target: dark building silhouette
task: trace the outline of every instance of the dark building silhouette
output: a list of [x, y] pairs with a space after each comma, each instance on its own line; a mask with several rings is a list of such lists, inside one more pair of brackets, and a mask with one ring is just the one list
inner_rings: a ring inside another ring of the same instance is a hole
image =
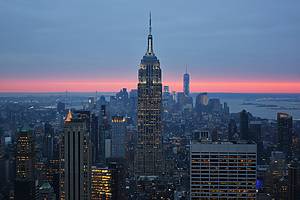
[[15, 157], [16, 161], [16, 168], [15, 191], [15, 200], [31, 200], [35, 198], [34, 174], [35, 153], [34, 148], [34, 143], [31, 131], [30, 130], [22, 129], [18, 134], [17, 132], [16, 147], [16, 153]]
[[43, 156], [48, 159], [52, 159], [53, 155], [54, 141], [54, 129], [51, 124], [47, 122], [46, 124], [45, 122], [44, 129], [43, 146]]
[[196, 111], [200, 112], [203, 111], [207, 111], [208, 101], [209, 101], [207, 93], [201, 93], [197, 95], [196, 98], [195, 105]]
[[277, 116], [277, 122], [278, 146], [278, 150], [282, 151], [287, 155], [285, 156], [290, 156], [291, 152], [292, 139], [292, 135], [293, 121], [292, 116], [289, 115], [285, 113], [278, 113]]
[[110, 126], [109, 124], [107, 110], [105, 105], [102, 105], [101, 108], [99, 116], [99, 130], [96, 138], [95, 139], [96, 141], [94, 142], [96, 147], [95, 146], [96, 156], [96, 162], [99, 163], [104, 163], [105, 161], [105, 139], [109, 136]]
[[240, 113], [240, 139], [245, 140], [249, 140], [249, 116], [247, 111], [246, 110], [242, 110]]
[[60, 198], [63, 199], [86, 200], [90, 199], [90, 167], [91, 161], [90, 148], [91, 144], [90, 143], [89, 134], [87, 126], [88, 122], [87, 123], [88, 119], [85, 112], [78, 112], [73, 114], [70, 110], [64, 122], [64, 133], [62, 145], [61, 164], [62, 170], [60, 182], [61, 189], [60, 192]]
[[135, 176], [159, 176], [162, 172], [162, 140], [161, 136], [162, 128], [161, 116], [162, 108], [162, 87], [160, 63], [153, 51], [153, 41], [151, 31], [151, 15], [150, 17], [150, 24], [148, 38], [148, 45], [147, 50], [141, 61], [138, 73], [139, 82], [138, 83], [138, 119], [137, 123], [138, 129], [138, 136], [137, 149], [135, 161]]
[[258, 164], [264, 164], [262, 163], [263, 155], [263, 148], [262, 131], [262, 123], [259, 121], [251, 121], [249, 124], [249, 139], [257, 144], [257, 160]]
[[300, 168], [299, 161], [292, 161], [292, 162], [288, 167], [288, 190], [287, 195], [288, 193], [288, 200], [299, 200], [300, 198]]

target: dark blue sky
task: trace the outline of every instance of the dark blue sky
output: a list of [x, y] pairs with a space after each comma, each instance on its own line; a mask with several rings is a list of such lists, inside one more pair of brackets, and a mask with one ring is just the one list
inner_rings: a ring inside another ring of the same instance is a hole
[[11, 0], [0, 0], [0, 79], [27, 79], [40, 78], [59, 80], [77, 78], [96, 80], [100, 79], [118, 78], [135, 81], [138, 67], [141, 58], [145, 52], [149, 13], [151, 9], [155, 52], [161, 62], [165, 79], [175, 81], [180, 80], [187, 64], [194, 80], [250, 80], [300, 81], [300, 0], [223, 0], [167, 1], [107, 0]]

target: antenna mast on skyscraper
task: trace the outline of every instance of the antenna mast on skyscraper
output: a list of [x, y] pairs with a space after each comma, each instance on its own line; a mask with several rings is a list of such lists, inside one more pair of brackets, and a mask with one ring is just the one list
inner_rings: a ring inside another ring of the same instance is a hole
[[149, 34], [150, 36], [152, 31], [151, 20], [151, 12], [150, 10], [149, 21]]

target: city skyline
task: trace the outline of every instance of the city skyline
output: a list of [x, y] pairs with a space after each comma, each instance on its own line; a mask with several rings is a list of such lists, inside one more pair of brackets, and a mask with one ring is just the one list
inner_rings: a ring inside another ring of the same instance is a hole
[[[72, 4], [57, 2], [49, 6], [48, 2], [30, 3], [1, 2], [0, 15], [10, 20], [0, 22], [3, 29], [0, 35], [0, 40], [2, 44], [0, 48], [0, 92], [62, 92], [67, 90], [73, 92], [114, 92], [124, 87], [131, 89], [136, 88], [137, 78], [136, 73], [140, 53], [145, 45], [144, 36], [148, 33], [145, 29], [149, 10], [153, 10], [153, 25], [155, 29], [155, 42], [162, 65], [164, 69], [163, 85], [169, 85], [171, 90], [182, 91], [182, 76], [187, 64], [191, 78], [191, 92], [271, 93], [300, 93], [299, 69], [298, 64], [299, 40], [297, 36], [300, 32], [297, 12], [300, 4], [294, 0], [288, 3], [276, 3], [269, 1], [262, 2], [256, 1], [238, 3], [234, 1], [224, 3], [218, 2], [224, 6], [217, 6], [216, 2], [192, 2], [188, 4], [174, 0], [173, 5], [165, 2], [158, 7], [155, 0], [152, 5], [145, 6], [143, 3], [131, 2], [123, 10], [124, 2], [113, 1], [109, 3], [92, 2], [88, 3], [76, 2]], [[175, 10], [182, 8], [179, 15]], [[169, 12], [161, 12], [166, 8]], [[209, 13], [205, 10], [215, 10]], [[68, 8], [68, 14], [64, 13]], [[268, 12], [263, 11], [268, 8]]]

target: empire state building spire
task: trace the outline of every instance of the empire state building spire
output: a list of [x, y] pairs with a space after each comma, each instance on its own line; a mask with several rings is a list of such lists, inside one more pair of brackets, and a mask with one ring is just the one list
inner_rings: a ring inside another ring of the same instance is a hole
[[146, 55], [152, 56], [153, 54], [154, 56], [153, 47], [153, 42], [152, 35], [151, 31], [152, 32], [151, 17], [151, 13], [150, 11], [149, 24], [149, 30], [148, 39], [148, 43]]

